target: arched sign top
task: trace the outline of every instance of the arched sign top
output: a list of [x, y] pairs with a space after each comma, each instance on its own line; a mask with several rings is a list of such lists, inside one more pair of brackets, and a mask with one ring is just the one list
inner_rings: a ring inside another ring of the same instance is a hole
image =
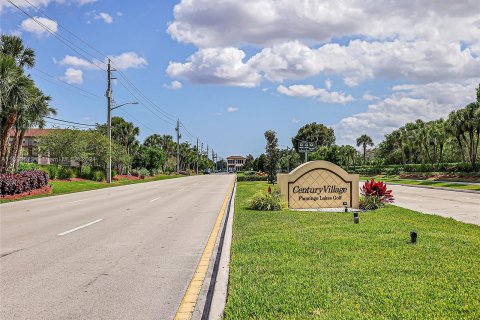
[[330, 208], [348, 207], [355, 208], [359, 208], [359, 187], [358, 183], [359, 177], [357, 174], [350, 174], [337, 165], [327, 161], [311, 161], [301, 165], [288, 174], [278, 174], [277, 178], [280, 191], [291, 209], [307, 209]]

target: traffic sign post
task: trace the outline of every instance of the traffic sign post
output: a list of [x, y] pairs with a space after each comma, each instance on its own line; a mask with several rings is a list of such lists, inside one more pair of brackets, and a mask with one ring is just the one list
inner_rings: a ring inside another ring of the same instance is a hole
[[305, 161], [303, 162], [307, 162], [308, 160], [308, 152], [312, 152], [315, 151], [316, 147], [316, 143], [315, 142], [301, 141], [300, 140], [298, 147], [299, 152], [305, 154]]

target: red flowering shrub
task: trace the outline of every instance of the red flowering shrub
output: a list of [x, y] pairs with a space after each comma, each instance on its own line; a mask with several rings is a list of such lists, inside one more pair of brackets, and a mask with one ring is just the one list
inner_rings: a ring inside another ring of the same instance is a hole
[[361, 193], [362, 197], [360, 200], [360, 204], [363, 209], [369, 210], [373, 210], [378, 208], [382, 206], [386, 203], [394, 203], [394, 198], [392, 194], [392, 190], [387, 190], [387, 187], [385, 183], [381, 181], [377, 181], [377, 182], [372, 179], [371, 181], [366, 181], [361, 189]]
[[16, 174], [0, 174], [0, 195], [12, 195], [45, 187], [48, 183], [48, 174], [43, 171], [39, 170], [29, 170]]

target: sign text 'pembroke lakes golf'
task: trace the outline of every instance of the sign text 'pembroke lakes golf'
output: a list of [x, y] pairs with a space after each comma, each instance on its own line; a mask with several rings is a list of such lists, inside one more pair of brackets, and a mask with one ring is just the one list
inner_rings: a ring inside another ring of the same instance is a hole
[[351, 175], [336, 165], [332, 163], [324, 161], [312, 161], [304, 164], [298, 167], [289, 174], [278, 174], [278, 182], [281, 193], [291, 209], [307, 209], [330, 208], [338, 208], [346, 205], [353, 208], [358, 208], [358, 175]]

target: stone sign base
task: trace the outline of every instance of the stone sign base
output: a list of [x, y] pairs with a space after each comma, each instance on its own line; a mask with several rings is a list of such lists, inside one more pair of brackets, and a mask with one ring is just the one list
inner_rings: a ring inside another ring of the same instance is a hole
[[359, 175], [355, 174], [349, 174], [340, 167], [330, 162], [324, 161], [311, 161], [301, 165], [288, 174], [277, 174], [277, 180], [280, 191], [285, 201], [287, 202], [290, 209], [308, 209], [331, 208], [343, 208], [345, 207], [359, 209]]

